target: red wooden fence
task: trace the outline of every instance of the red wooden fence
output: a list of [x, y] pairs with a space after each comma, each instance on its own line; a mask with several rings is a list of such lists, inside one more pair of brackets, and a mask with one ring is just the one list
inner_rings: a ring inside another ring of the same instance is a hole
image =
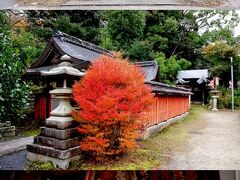
[[150, 111], [149, 110], [147, 126], [149, 127], [157, 124], [161, 122], [165, 121], [169, 119], [177, 116], [183, 114], [188, 111], [190, 106], [189, 103], [189, 96], [174, 96], [158, 95], [155, 97], [155, 101]]
[[35, 98], [34, 115], [34, 119], [37, 120], [41, 119], [42, 120], [47, 120], [45, 119], [49, 117], [49, 115], [50, 111], [51, 113], [51, 96], [49, 95], [44, 94], [40, 95]]
[[[147, 125], [148, 127], [152, 126], [169, 119], [182, 114], [188, 111], [189, 109], [189, 97], [187, 96], [174, 96], [160, 95], [156, 95], [154, 104], [149, 112]], [[45, 95], [41, 95], [36, 98], [35, 103], [35, 119], [40, 119], [44, 120], [49, 117], [49, 113], [51, 112], [51, 96]]]

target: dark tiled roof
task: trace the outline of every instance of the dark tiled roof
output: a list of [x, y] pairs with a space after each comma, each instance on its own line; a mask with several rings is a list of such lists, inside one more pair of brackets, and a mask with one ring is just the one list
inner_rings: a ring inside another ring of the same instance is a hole
[[[57, 52], [61, 56], [65, 54], [72, 56], [71, 61], [74, 67], [80, 70], [89, 68], [89, 66], [98, 56], [103, 55], [112, 56], [111, 52], [107, 50], [95, 45], [80, 39], [69, 35], [59, 31], [54, 33], [48, 44], [48, 45], [44, 52], [27, 70], [26, 75], [34, 75], [39, 76], [41, 71], [46, 71], [58, 65], [56, 64], [52, 65], [45, 61], [49, 60], [50, 53]], [[135, 62], [134, 64], [140, 67], [141, 71], [146, 75], [145, 81], [151, 81], [157, 79], [158, 67], [157, 63], [154, 61], [146, 61], [142, 62]]]
[[158, 70], [158, 66], [156, 62], [157, 61], [145, 61], [143, 62], [135, 62], [134, 64], [140, 67], [142, 72], [146, 75], [145, 81], [151, 81], [156, 79]]
[[80, 39], [69, 35], [59, 31], [58, 30], [55, 34], [54, 32], [53, 38], [55, 42], [64, 52], [72, 57], [73, 57], [80, 60], [87, 61], [91, 62], [100, 55], [104, 54], [105, 55], [112, 56], [111, 52], [107, 50], [95, 45]]
[[190, 95], [192, 94], [189, 89], [177, 87], [168, 85], [163, 83], [152, 81], [147, 81], [149, 82], [145, 82], [145, 84], [149, 84], [153, 88], [153, 92], [163, 94], [167, 94], [172, 95], [176, 94], [180, 95], [178, 94], [185, 95]]
[[95, 45], [75, 37], [69, 35], [59, 31], [57, 31], [57, 32], [53, 34], [52, 38], [50, 39], [46, 48], [42, 55], [31, 65], [29, 70], [27, 71], [33, 71], [34, 68], [39, 68], [45, 66], [49, 66], [50, 64], [51, 63], [45, 61], [51, 60], [48, 58], [53, 54], [59, 55], [61, 56], [66, 54], [73, 58], [71, 58], [71, 60], [73, 64], [73, 66], [79, 69], [84, 69], [88, 67], [90, 63], [92, 63], [98, 56], [103, 55], [112, 56], [111, 52], [107, 50]]

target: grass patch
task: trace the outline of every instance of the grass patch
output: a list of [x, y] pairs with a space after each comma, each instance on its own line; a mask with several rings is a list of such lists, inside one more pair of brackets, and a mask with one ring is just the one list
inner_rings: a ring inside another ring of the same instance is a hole
[[0, 143], [2, 142], [15, 140], [21, 138], [33, 136], [39, 135], [40, 134], [40, 130], [39, 128], [37, 129], [24, 130], [24, 129], [19, 130], [18, 126], [16, 129], [17, 129], [16, 131], [16, 135], [12, 137], [7, 137], [0, 139]]
[[29, 160], [25, 167], [25, 170], [56, 170], [58, 169], [54, 167], [52, 162], [36, 162], [38, 161], [31, 162]]
[[[164, 164], [167, 162], [173, 151], [186, 151], [184, 144], [189, 136], [189, 131], [194, 127], [198, 127], [198, 120], [202, 112], [207, 111], [206, 107], [198, 105], [192, 105], [190, 111], [189, 115], [182, 120], [164, 129], [160, 133], [145, 140], [141, 140], [139, 143], [139, 148], [124, 155], [115, 160], [113, 160], [103, 163], [96, 163], [86, 158], [79, 160], [71, 162], [69, 169], [86, 170], [111, 170], [137, 170], [141, 169], [142, 170], [157, 169], [160, 167], [164, 167]], [[39, 166], [30, 166], [30, 169], [41, 169], [43, 165]]]
[[22, 133], [23, 135], [23, 136], [27, 137], [34, 136], [38, 135], [40, 133], [40, 129], [34, 129], [30, 130], [27, 130]]

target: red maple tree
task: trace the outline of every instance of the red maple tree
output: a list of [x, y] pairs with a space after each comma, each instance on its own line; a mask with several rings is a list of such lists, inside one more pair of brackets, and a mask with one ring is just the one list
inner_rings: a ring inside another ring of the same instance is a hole
[[144, 84], [144, 75], [140, 72], [139, 68], [131, 64], [126, 60], [119, 57], [112, 58], [105, 56], [100, 56], [92, 65], [81, 80], [75, 83], [73, 87], [73, 96], [81, 110], [77, 111], [73, 111], [73, 116], [80, 124], [77, 130], [85, 136], [81, 141], [80, 146], [81, 150], [89, 152], [98, 157], [103, 157], [121, 154], [137, 146], [136, 140], [140, 134], [140, 130], [146, 123], [147, 113], [153, 101], [153, 96], [151, 93], [151, 88]]

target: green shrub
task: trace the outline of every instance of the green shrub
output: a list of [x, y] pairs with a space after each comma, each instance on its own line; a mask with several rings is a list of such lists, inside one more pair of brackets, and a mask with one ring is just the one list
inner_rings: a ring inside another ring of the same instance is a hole
[[[220, 87], [219, 90], [219, 95], [218, 108], [221, 109], [231, 109], [232, 105], [232, 98], [231, 89], [228, 89], [224, 87]], [[240, 109], [240, 89], [236, 89], [234, 92], [234, 101], [235, 109]]]

